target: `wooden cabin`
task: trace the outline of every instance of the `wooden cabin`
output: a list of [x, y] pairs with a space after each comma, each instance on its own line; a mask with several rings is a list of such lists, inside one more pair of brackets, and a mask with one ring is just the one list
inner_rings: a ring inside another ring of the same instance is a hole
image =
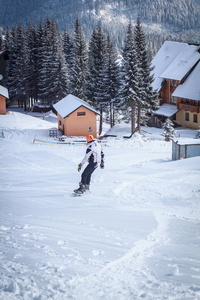
[[6, 114], [6, 100], [9, 99], [8, 91], [7, 88], [4, 87], [0, 85], [0, 114]]
[[61, 130], [63, 135], [68, 136], [86, 136], [92, 134], [96, 139], [97, 135], [97, 124], [96, 118], [99, 113], [91, 106], [86, 102], [77, 97], [74, 96], [70, 94], [64, 98], [54, 105], [53, 106], [57, 112], [58, 120], [58, 129]]
[[[158, 121], [160, 128], [161, 120], [166, 118], [164, 117], [169, 117], [173, 120], [175, 124], [191, 128], [198, 129], [200, 126], [200, 46], [194, 45], [190, 45], [182, 43], [166, 41], [156, 55], [152, 61], [152, 66], [155, 67], [152, 73], [154, 77], [153, 87], [159, 91], [159, 102], [161, 107], [162, 115], [158, 112], [153, 112], [155, 113], [153, 117], [155, 122], [154, 127]], [[175, 108], [170, 110], [173, 114], [169, 115], [165, 114], [168, 110], [167, 106], [174, 106]], [[164, 103], [166, 105], [162, 107]]]

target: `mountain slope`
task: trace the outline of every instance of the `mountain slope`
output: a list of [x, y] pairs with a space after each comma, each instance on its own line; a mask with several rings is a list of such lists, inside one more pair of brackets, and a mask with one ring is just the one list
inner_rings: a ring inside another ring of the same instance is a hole
[[157, 0], [153, 1], [139, 0], [87, 0], [46, 0], [42, 1], [38, 0], [8, 0], [6, 1], [0, 0], [0, 26], [6, 27], [9, 26], [16, 26], [19, 22], [27, 25], [30, 19], [33, 23], [37, 23], [42, 19], [48, 16], [53, 17], [62, 31], [65, 27], [70, 34], [73, 30], [76, 17], [78, 16], [81, 22], [82, 27], [87, 39], [89, 38], [94, 27], [100, 20], [105, 31], [110, 31], [115, 43], [120, 46], [124, 38], [127, 24], [130, 18], [134, 21], [139, 13], [142, 23], [146, 30], [149, 40], [162, 40], [168, 38], [194, 43], [198, 43], [200, 39], [199, 27], [200, 27], [200, 0]]

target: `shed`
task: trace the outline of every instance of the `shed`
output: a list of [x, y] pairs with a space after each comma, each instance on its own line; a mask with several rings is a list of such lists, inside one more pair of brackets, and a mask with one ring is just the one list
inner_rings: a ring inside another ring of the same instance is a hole
[[6, 99], [9, 99], [9, 97], [7, 88], [4, 87], [0, 85], [0, 114], [6, 114]]
[[172, 159], [175, 160], [187, 158], [198, 156], [200, 156], [200, 141], [196, 140], [195, 140], [191, 142], [191, 140], [184, 140], [176, 141], [176, 143], [173, 139], [172, 144]]
[[57, 111], [58, 119], [58, 130], [62, 130], [62, 134], [66, 136], [86, 136], [91, 133], [96, 139], [97, 133], [96, 116], [100, 114], [91, 106], [86, 102], [75, 96], [70, 94], [58, 102], [52, 107]]

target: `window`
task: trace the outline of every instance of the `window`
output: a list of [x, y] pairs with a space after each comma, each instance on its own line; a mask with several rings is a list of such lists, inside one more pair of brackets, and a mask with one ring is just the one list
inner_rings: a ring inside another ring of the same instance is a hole
[[188, 121], [189, 121], [189, 113], [187, 111], [185, 114], [185, 120]]
[[77, 112], [77, 116], [84, 116], [85, 114], [85, 112]]
[[198, 118], [197, 114], [194, 114], [193, 117], [193, 121], [194, 123], [198, 123]]
[[171, 80], [170, 83], [171, 87], [176, 87], [176, 80]]
[[177, 104], [177, 97], [175, 97], [171, 95], [170, 98], [170, 103], [175, 104]]

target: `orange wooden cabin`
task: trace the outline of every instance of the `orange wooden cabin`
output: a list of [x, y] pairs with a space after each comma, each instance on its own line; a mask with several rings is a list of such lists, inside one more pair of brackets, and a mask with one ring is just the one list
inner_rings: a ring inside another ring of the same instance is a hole
[[7, 88], [4, 87], [0, 85], [0, 114], [6, 114], [6, 99], [9, 99], [8, 92]]
[[62, 130], [62, 134], [66, 136], [86, 136], [91, 133], [96, 139], [97, 135], [97, 131], [96, 116], [100, 114], [91, 106], [86, 102], [77, 97], [70, 94], [64, 98], [57, 103], [52, 107], [57, 111], [58, 121], [58, 130]]

